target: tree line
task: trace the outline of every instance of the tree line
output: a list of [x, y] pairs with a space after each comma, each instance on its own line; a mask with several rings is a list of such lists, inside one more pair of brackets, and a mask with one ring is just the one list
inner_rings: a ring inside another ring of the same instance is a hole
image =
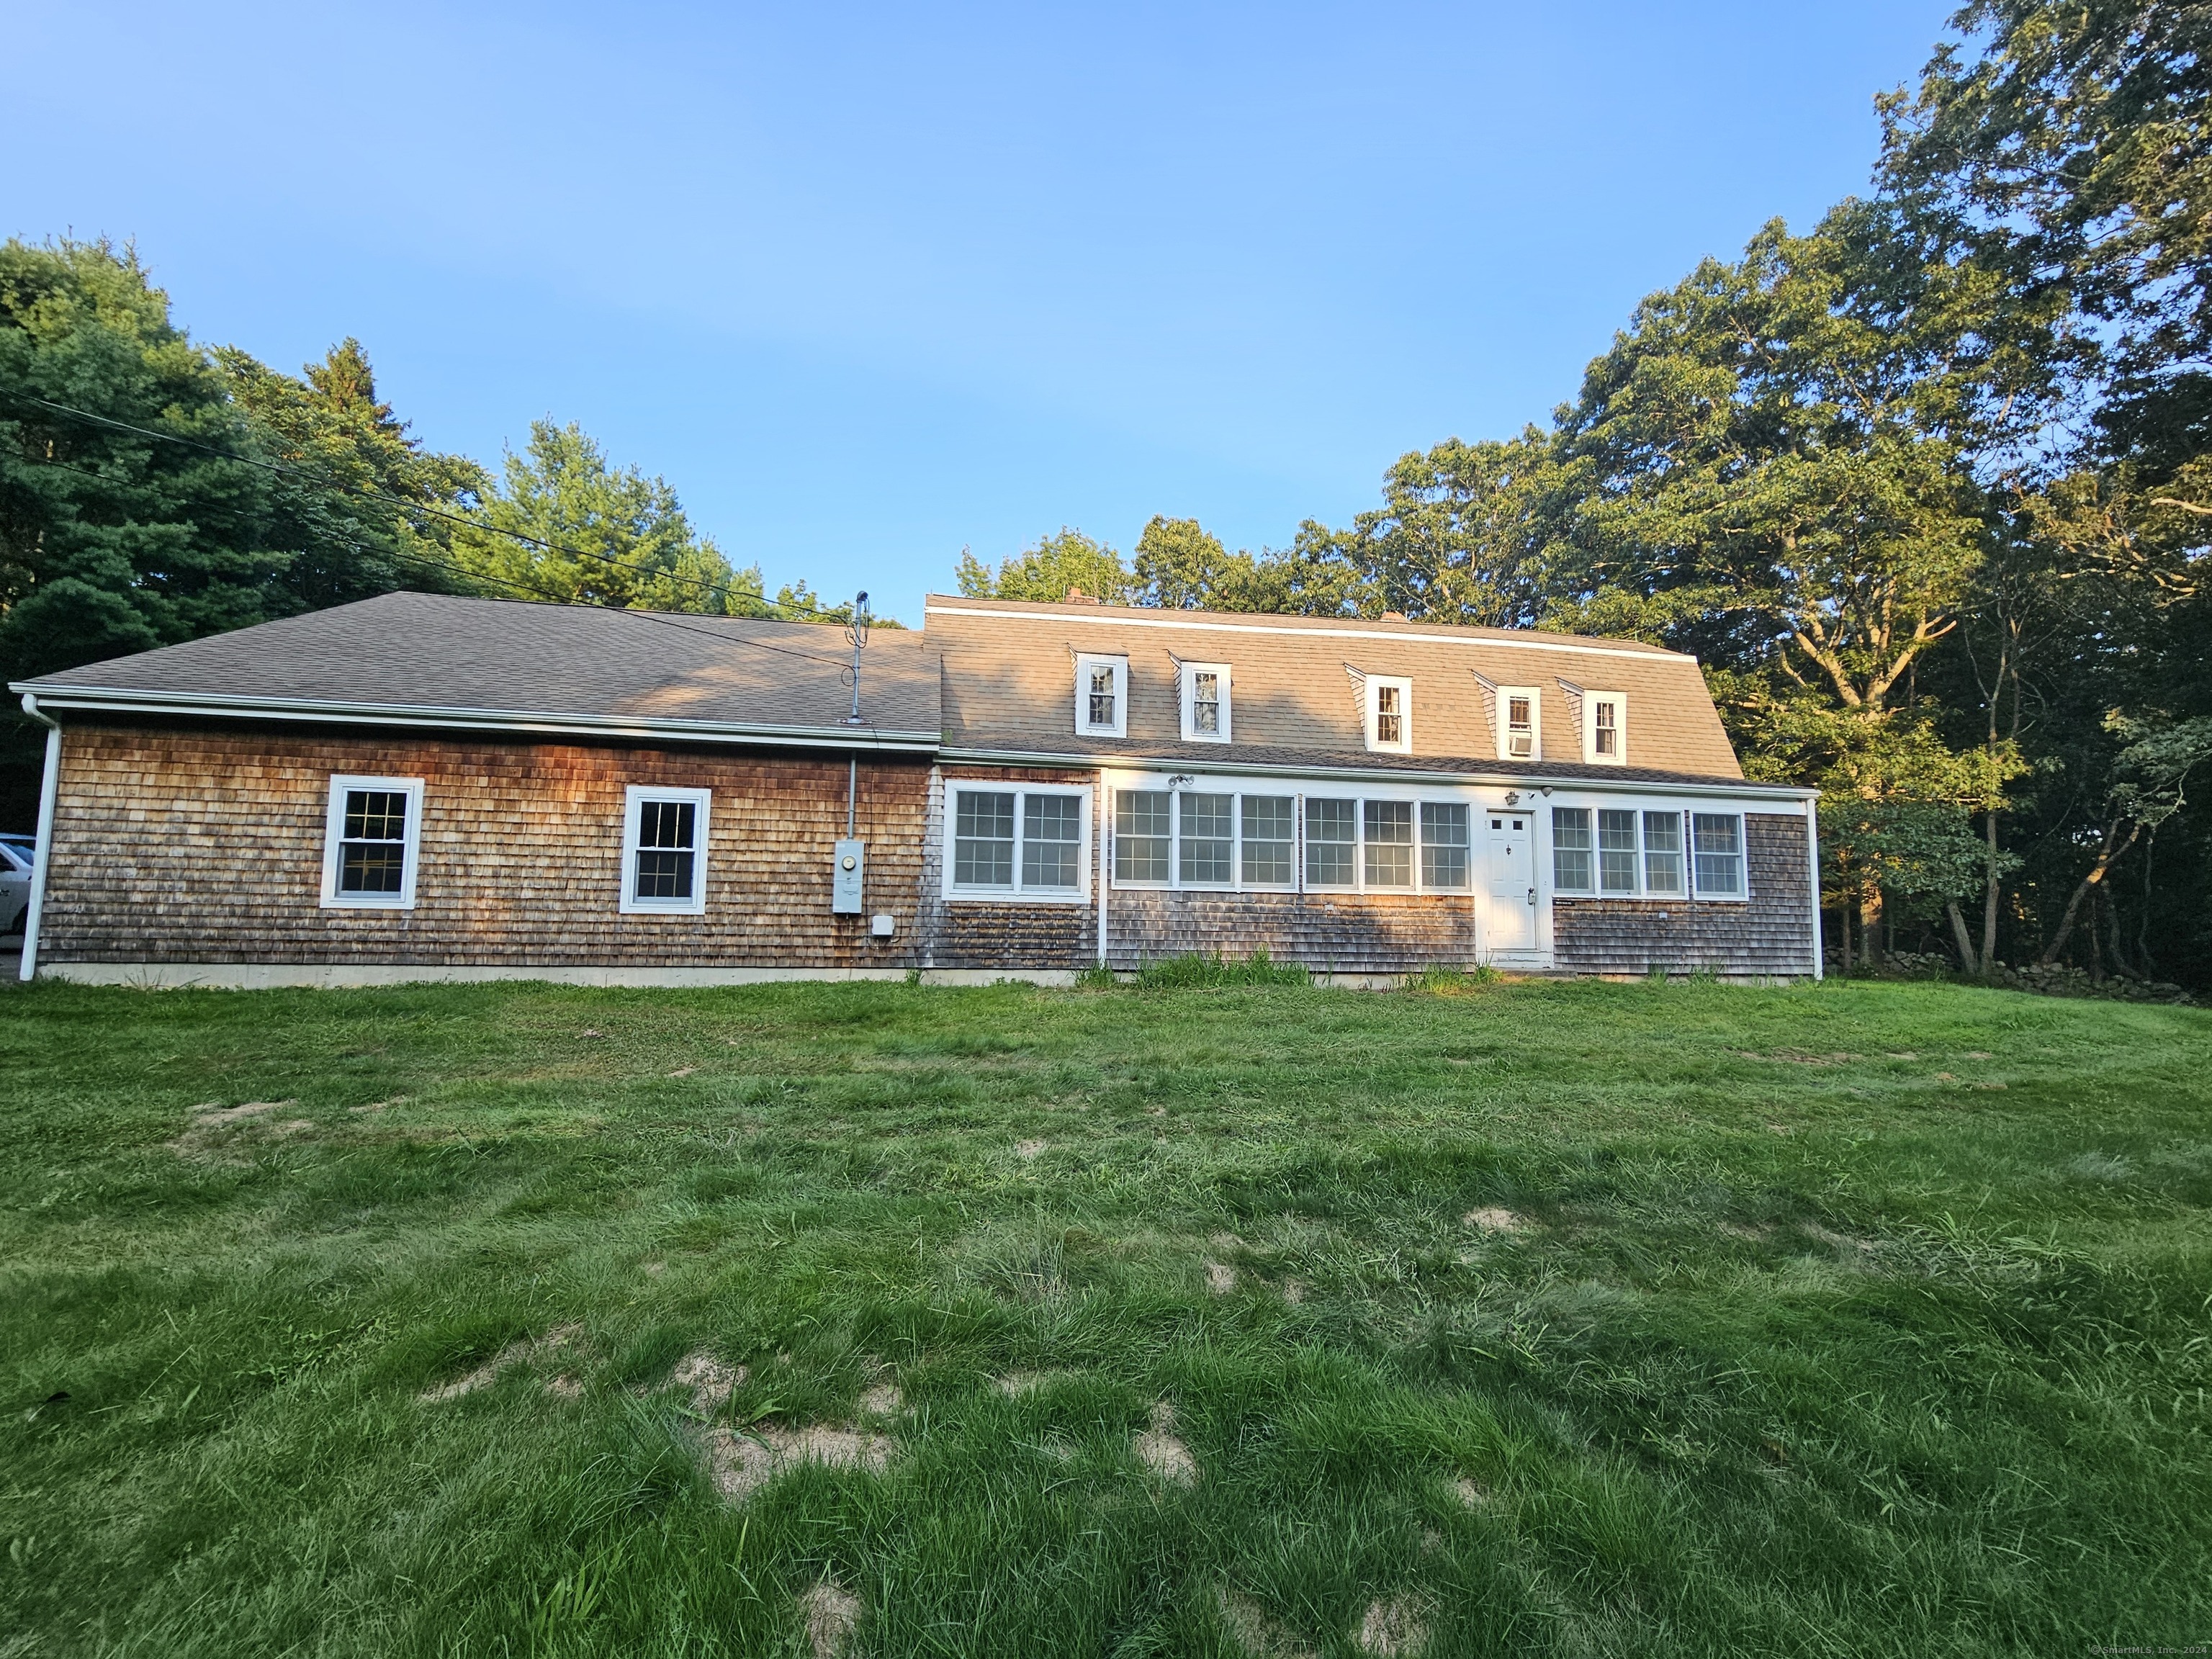
[[1154, 517], [1129, 556], [1066, 528], [994, 568], [963, 555], [963, 592], [1060, 599], [1069, 590], [1142, 605], [1412, 618], [1637, 637], [1697, 653], [1748, 773], [1820, 787], [1830, 950], [1844, 967], [1906, 949], [1945, 951], [1969, 974], [2003, 963], [2069, 961], [2094, 973], [2212, 981], [2207, 821], [2188, 789], [2212, 748], [2204, 557], [2212, 527], [2212, 5], [1979, 0], [1958, 14], [1917, 88], [1881, 99], [1884, 142], [1871, 186], [1800, 235], [1772, 222], [1733, 261], [1711, 259], [1643, 303], [1550, 420], [1504, 440], [1447, 441], [1391, 466], [1378, 505], [1340, 528], [1307, 521], [1288, 549], [1231, 551], [1194, 520]]

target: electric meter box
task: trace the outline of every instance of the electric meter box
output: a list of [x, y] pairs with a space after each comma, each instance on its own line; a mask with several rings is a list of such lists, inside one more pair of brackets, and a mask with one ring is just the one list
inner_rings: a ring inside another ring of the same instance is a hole
[[836, 842], [833, 872], [833, 913], [839, 915], [860, 915], [864, 908], [865, 842], [849, 838]]

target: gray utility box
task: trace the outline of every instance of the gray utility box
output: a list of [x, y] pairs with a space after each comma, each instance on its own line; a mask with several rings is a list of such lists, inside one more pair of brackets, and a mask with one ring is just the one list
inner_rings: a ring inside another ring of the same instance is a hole
[[833, 872], [833, 914], [859, 915], [864, 909], [865, 842], [854, 838], [836, 842]]

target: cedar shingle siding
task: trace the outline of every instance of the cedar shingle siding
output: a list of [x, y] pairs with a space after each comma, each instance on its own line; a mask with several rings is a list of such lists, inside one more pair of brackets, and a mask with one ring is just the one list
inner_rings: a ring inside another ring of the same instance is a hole
[[[830, 914], [831, 845], [843, 832], [847, 766], [842, 759], [426, 738], [81, 726], [68, 732], [41, 953], [55, 963], [330, 963], [471, 966], [907, 967], [918, 960], [916, 922], [929, 769], [914, 762], [867, 758], [860, 764], [859, 830], [869, 844], [868, 905], [898, 919], [892, 940], [870, 939], [867, 917]], [[326, 796], [332, 773], [418, 776], [426, 780], [416, 907], [410, 910], [328, 910], [319, 906]], [[713, 789], [704, 915], [621, 915], [618, 902], [625, 787], [635, 783]]]

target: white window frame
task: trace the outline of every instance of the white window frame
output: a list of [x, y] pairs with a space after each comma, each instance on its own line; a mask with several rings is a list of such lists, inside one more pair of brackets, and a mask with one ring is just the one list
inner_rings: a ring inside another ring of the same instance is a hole
[[[1685, 881], [1691, 898], [1699, 902], [1749, 904], [1751, 888], [1747, 811], [1741, 807], [1709, 807], [1692, 803], [1684, 809], [1686, 814], [1683, 851]], [[1695, 817], [1700, 816], [1735, 817], [1736, 823], [1736, 854], [1741, 879], [1739, 891], [1707, 894], [1701, 890], [1696, 877]]]
[[[1737, 805], [1711, 805], [1694, 799], [1600, 795], [1577, 796], [1551, 800], [1541, 817], [1547, 841], [1541, 862], [1547, 890], [1563, 898], [1672, 903], [1745, 904], [1751, 901], [1746, 807]], [[1694, 817], [1698, 815], [1733, 817], [1737, 822], [1737, 854], [1742, 875], [1742, 890], [1733, 893], [1708, 893], [1698, 890], [1695, 872]], [[1599, 812], [1605, 811], [1632, 811], [1636, 818], [1635, 884], [1632, 890], [1607, 890], [1602, 886]], [[1551, 814], [1563, 808], [1589, 814], [1590, 885], [1572, 889], [1558, 884], [1556, 826]], [[1666, 813], [1681, 823], [1681, 840], [1677, 854], [1681, 862], [1682, 887], [1668, 891], [1653, 891], [1649, 885], [1650, 856], [1646, 813]]]
[[[1367, 676], [1364, 686], [1365, 747], [1371, 752], [1408, 754], [1413, 753], [1413, 682], [1407, 678]], [[1380, 692], [1387, 687], [1399, 691], [1401, 738], [1395, 743], [1384, 743], [1378, 736], [1380, 720]]]
[[[1582, 697], [1583, 732], [1582, 735], [1584, 761], [1589, 763], [1604, 765], [1624, 765], [1627, 764], [1628, 740], [1627, 699], [1624, 694], [1614, 691], [1585, 691]], [[1616, 751], [1611, 755], [1600, 754], [1597, 744], [1599, 706], [1610, 704], [1615, 714]]]
[[[627, 915], [702, 915], [706, 908], [712, 790], [704, 788], [630, 785], [626, 789], [623, 825], [619, 912]], [[642, 823], [642, 808], [647, 802], [690, 803], [695, 806], [692, 895], [684, 901], [638, 896], [636, 890], [637, 856], [641, 849], [639, 843]]]
[[[1231, 739], [1232, 714], [1232, 678], [1230, 664], [1217, 662], [1183, 662], [1178, 665], [1181, 732], [1184, 742], [1228, 744]], [[1218, 676], [1219, 696], [1219, 732], [1202, 734], [1194, 729], [1194, 696], [1196, 676], [1202, 672]]]
[[[1325, 783], [1296, 779], [1236, 777], [1201, 778], [1187, 784], [1176, 783], [1164, 775], [1120, 774], [1114, 776], [1106, 805], [1109, 825], [1115, 822], [1119, 792], [1162, 793], [1170, 796], [1167, 881], [1137, 881], [1121, 878], [1109, 860], [1108, 880], [1115, 890], [1272, 894], [1366, 894], [1468, 898], [1475, 890], [1480, 866], [1480, 840], [1473, 833], [1475, 817], [1482, 810], [1477, 791], [1452, 787]], [[1182, 794], [1231, 795], [1231, 882], [1186, 883], [1182, 879], [1183, 823]], [[1244, 821], [1243, 798], [1247, 795], [1292, 799], [1291, 880], [1287, 883], [1247, 882], [1243, 878]], [[1344, 884], [1313, 884], [1307, 879], [1308, 804], [1314, 799], [1346, 799], [1354, 802], [1353, 881]], [[1370, 886], [1366, 880], [1366, 803], [1371, 800], [1413, 804], [1412, 884]], [[1469, 841], [1466, 847], [1468, 876], [1461, 886], [1431, 886], [1423, 883], [1422, 804], [1463, 805], [1468, 808]]]
[[[1498, 758], [1508, 762], [1542, 760], [1542, 732], [1541, 696], [1540, 688], [1531, 685], [1500, 685], [1497, 691], [1497, 726], [1495, 739]], [[1526, 697], [1529, 702], [1531, 750], [1527, 756], [1516, 756], [1510, 752], [1510, 741], [1511, 702], [1516, 697]]]
[[[423, 778], [331, 775], [326, 796], [326, 823], [320, 894], [321, 908], [352, 909], [410, 909], [415, 908], [425, 783]], [[340, 893], [337, 887], [347, 793], [357, 790], [403, 793], [408, 798], [402, 855], [402, 887], [398, 893]]]
[[[1127, 736], [1128, 688], [1128, 659], [1126, 656], [1105, 654], [1079, 654], [1075, 659], [1074, 730], [1079, 736], [1122, 738]], [[1106, 726], [1092, 724], [1088, 717], [1091, 673], [1097, 668], [1110, 668], [1114, 677], [1115, 720]]]
[[[943, 817], [941, 896], [948, 902], [1038, 904], [1086, 904], [1091, 895], [1091, 875], [1094, 834], [1093, 787], [1049, 785], [1010, 781], [956, 777], [945, 779]], [[1013, 882], [1004, 888], [957, 884], [957, 796], [963, 791], [1015, 795]], [[1078, 884], [1073, 888], [1023, 886], [1024, 842], [1027, 815], [1023, 798], [1033, 795], [1073, 796], [1081, 802], [1078, 815], [1082, 831], [1077, 852]]]

